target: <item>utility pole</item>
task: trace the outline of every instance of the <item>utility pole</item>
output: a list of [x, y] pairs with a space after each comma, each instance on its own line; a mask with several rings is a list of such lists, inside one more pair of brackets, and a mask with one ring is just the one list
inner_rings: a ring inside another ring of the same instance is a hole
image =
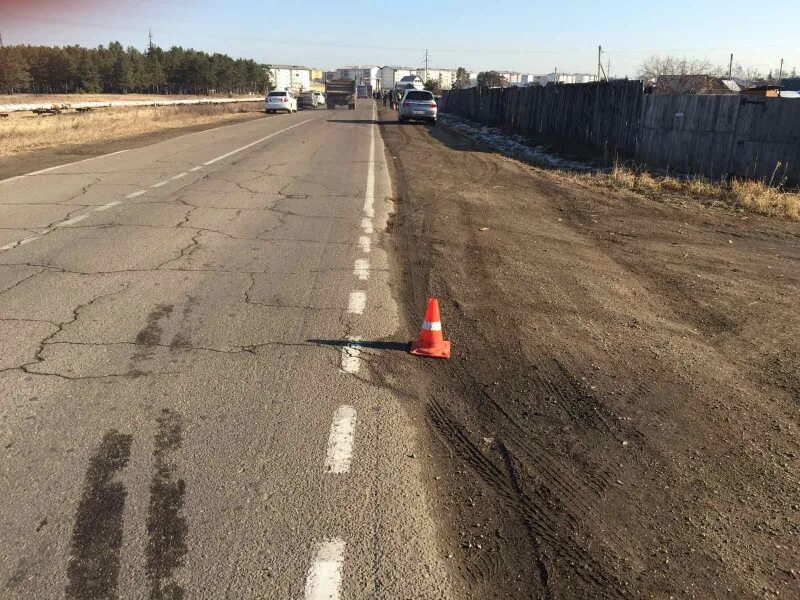
[[2, 37], [2, 32], [0, 32], [0, 48], [2, 48], [4, 47]]
[[782, 76], [784, 60], [785, 59], [781, 58], [777, 86], [778, 84], [778, 96], [780, 96], [781, 95], [780, 88], [782, 81]]
[[148, 50], [152, 51], [153, 47], [153, 41], [152, 30], [153, 29], [149, 28], [148, 35]]
[[602, 56], [602, 47], [600, 44], [598, 47], [598, 53], [597, 72], [597, 76], [596, 81], [599, 82], [600, 80], [601, 68], [602, 68], [601, 64]]
[[428, 79], [428, 72], [429, 56], [428, 51], [426, 48], [425, 55], [425, 83], [427, 83]]
[[730, 54], [729, 70], [728, 79], [732, 79], [732, 71], [733, 57], [733, 53]]

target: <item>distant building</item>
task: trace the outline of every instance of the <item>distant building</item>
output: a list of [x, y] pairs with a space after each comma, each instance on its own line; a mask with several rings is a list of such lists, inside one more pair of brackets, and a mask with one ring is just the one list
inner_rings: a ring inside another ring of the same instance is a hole
[[374, 91], [380, 89], [381, 85], [380, 69], [376, 66], [352, 66], [336, 69], [335, 74], [335, 78], [344, 78], [355, 79], [357, 86], [367, 86], [370, 91]]
[[434, 68], [427, 69], [427, 74], [425, 68], [416, 69], [416, 75], [420, 77], [423, 80], [423, 84], [426, 80], [426, 74], [428, 80], [432, 80], [437, 81], [442, 90], [452, 89], [453, 86], [456, 80], [456, 69]]
[[772, 97], [776, 97], [780, 96], [780, 87], [776, 85], [762, 85], [748, 88], [741, 90], [741, 95], [751, 96]]
[[738, 84], [732, 80], [709, 75], [662, 75], [657, 78], [653, 86], [652, 93], [670, 95], [693, 95], [710, 94], [715, 95], [738, 94], [741, 90]]
[[415, 74], [415, 70], [409, 67], [387, 66], [379, 67], [379, 75], [381, 83], [381, 89], [393, 89], [400, 80], [403, 77]]
[[789, 91], [800, 92], [800, 77], [790, 77], [784, 78], [781, 82], [781, 91]]
[[311, 89], [323, 91], [324, 90], [325, 78], [325, 72], [320, 69], [315, 69], [311, 68]]
[[268, 69], [272, 83], [277, 90], [290, 90], [298, 92], [311, 89], [311, 69], [307, 67], [295, 65], [269, 65]]
[[411, 88], [416, 89], [424, 89], [424, 83], [420, 77], [415, 74], [402, 77], [395, 87], [402, 89], [407, 89]]

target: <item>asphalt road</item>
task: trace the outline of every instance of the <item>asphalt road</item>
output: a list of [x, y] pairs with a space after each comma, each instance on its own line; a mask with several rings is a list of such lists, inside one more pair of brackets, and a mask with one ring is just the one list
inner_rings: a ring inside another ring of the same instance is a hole
[[414, 426], [393, 393], [371, 380], [369, 361], [381, 350], [368, 343], [394, 335], [398, 319], [382, 237], [391, 206], [391, 184], [371, 101], [355, 111], [321, 111], [274, 117], [196, 133], [0, 183], [0, 433], [2, 472], [0, 503], [0, 596], [7, 598], [448, 598], [451, 586], [426, 502]]

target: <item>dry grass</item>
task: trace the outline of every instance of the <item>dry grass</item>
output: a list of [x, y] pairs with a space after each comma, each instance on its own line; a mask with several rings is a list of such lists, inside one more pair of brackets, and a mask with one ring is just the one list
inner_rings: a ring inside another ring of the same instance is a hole
[[618, 164], [608, 173], [591, 175], [592, 179], [609, 187], [626, 189], [650, 196], [667, 194], [699, 200], [720, 202], [733, 207], [764, 215], [800, 221], [800, 193], [789, 191], [758, 181], [734, 179], [722, 182], [716, 182], [703, 178], [680, 178], [658, 175], [646, 171], [634, 169]]
[[85, 114], [70, 113], [43, 117], [27, 116], [0, 121], [0, 156], [14, 154], [26, 151], [66, 144], [75, 144], [115, 139], [167, 129], [239, 119], [246, 113], [254, 114], [262, 109], [259, 103], [244, 104], [126, 108], [96, 110]]
[[[178, 100], [215, 97], [227, 97], [227, 95], [177, 95], [141, 94], [14, 94], [10, 95], [0, 95], [0, 104], [29, 104], [33, 103], [50, 104], [67, 104], [85, 102], [136, 101], [157, 100]], [[241, 93], [242, 97], [247, 96]]]

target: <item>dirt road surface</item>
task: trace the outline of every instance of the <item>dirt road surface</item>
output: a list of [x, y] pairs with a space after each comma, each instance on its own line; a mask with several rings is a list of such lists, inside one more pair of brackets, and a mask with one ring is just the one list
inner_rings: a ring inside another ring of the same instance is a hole
[[456, 572], [475, 598], [800, 598], [800, 479], [798, 446], [800, 225], [677, 200], [654, 202], [631, 194], [597, 190], [484, 151], [440, 126], [396, 125], [394, 112], [382, 111], [379, 118], [395, 180], [396, 212], [390, 224], [399, 283], [397, 290], [410, 336], [418, 328], [427, 294], [440, 298], [445, 335], [453, 342], [453, 360], [440, 362], [392, 358], [385, 362], [387, 382], [396, 387], [428, 431], [427, 467], [444, 538]]

